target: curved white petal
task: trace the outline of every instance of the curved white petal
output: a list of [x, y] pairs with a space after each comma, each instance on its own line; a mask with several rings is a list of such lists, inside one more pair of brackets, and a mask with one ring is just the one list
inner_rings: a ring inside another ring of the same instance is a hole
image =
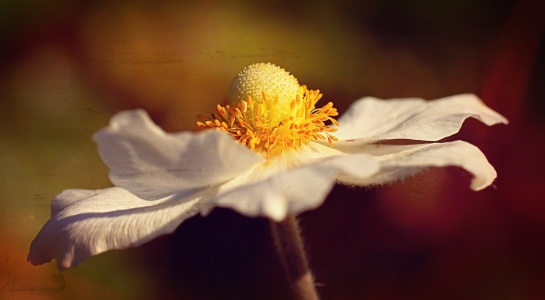
[[469, 117], [475, 118], [490, 126], [499, 123], [509, 123], [504, 117], [489, 108], [473, 94], [462, 94], [431, 101], [427, 101], [417, 98], [383, 100], [371, 97], [367, 97], [357, 101], [349, 109], [338, 121], [340, 125], [334, 135], [341, 140], [361, 139], [360, 143], [369, 143], [382, 140], [403, 139], [426, 141], [436, 141], [458, 132], [464, 120]]
[[128, 190], [142, 199], [159, 199], [183, 190], [199, 188], [220, 183], [230, 179], [243, 172], [255, 164], [263, 161], [262, 157], [236, 142], [227, 134], [213, 130], [196, 133], [185, 132], [177, 134], [170, 134], [166, 133], [152, 122], [146, 112], [142, 110], [123, 111], [112, 117], [109, 126], [95, 134], [94, 138], [97, 143], [101, 157], [110, 170], [109, 177], [115, 185]]
[[284, 219], [287, 213], [297, 214], [318, 207], [324, 200], [338, 177], [348, 176], [362, 179], [371, 176], [378, 171], [378, 163], [374, 158], [365, 154], [358, 154], [354, 155], [342, 155], [326, 158], [310, 164], [278, 172], [276, 171], [274, 166], [256, 168], [220, 187], [218, 194], [213, 201], [219, 206], [232, 208], [244, 215], [251, 216], [265, 216], [277, 221]]
[[370, 185], [381, 184], [395, 181], [429, 167], [457, 166], [462, 168], [473, 174], [473, 178], [471, 184], [471, 189], [475, 190], [479, 190], [483, 189], [491, 184], [497, 175], [496, 171], [490, 164], [483, 153], [475, 146], [463, 141], [455, 141], [453, 142], [424, 144], [414, 145], [381, 145], [379, 146], [370, 144], [358, 148], [359, 153], [364, 153], [375, 156], [380, 165], [380, 170], [373, 176], [362, 180], [355, 178], [342, 178], [341, 180], [346, 183], [361, 185]]
[[182, 222], [200, 211], [202, 197], [197, 196], [187, 199], [180, 199], [176, 195], [153, 202], [140, 199], [122, 188], [115, 187], [96, 191], [86, 190], [66, 190], [52, 200], [52, 216], [38, 234], [31, 244], [28, 260], [35, 265], [42, 264], [56, 258], [58, 267], [61, 270], [75, 266], [90, 257], [109, 250], [138, 246], [159, 236], [170, 233]]

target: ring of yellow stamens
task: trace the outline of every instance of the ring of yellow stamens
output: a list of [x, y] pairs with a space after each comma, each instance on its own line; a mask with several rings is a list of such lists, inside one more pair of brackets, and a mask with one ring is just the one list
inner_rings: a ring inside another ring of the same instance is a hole
[[[258, 100], [247, 94], [246, 100], [236, 100], [234, 107], [225, 101], [216, 107], [216, 113], [212, 113], [212, 118], [199, 116], [200, 122], [197, 122], [198, 126], [205, 128], [215, 128], [228, 133], [241, 143], [247, 145], [250, 149], [269, 154], [273, 151], [281, 153], [290, 148], [296, 149], [314, 140], [326, 140], [331, 146], [337, 138], [330, 134], [338, 129], [326, 124], [330, 122], [338, 126], [337, 121], [333, 118], [339, 114], [331, 101], [320, 108], [316, 108], [316, 103], [323, 95], [317, 90], [309, 90], [304, 86], [299, 86], [298, 90], [290, 101], [284, 97], [280, 102], [278, 95], [267, 95], [265, 90], [261, 90], [261, 96]], [[283, 70], [273, 65], [272, 66], [291, 76], [290, 80], [294, 80], [297, 87], [297, 80]], [[258, 64], [266, 67], [271, 68], [271, 64]]]

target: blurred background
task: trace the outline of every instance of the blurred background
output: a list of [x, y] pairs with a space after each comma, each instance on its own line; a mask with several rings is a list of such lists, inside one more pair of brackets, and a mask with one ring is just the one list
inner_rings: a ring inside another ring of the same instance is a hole
[[67, 188], [98, 189], [111, 186], [91, 135], [107, 124], [111, 116], [122, 109], [145, 108], [156, 123], [169, 132], [196, 130], [196, 114], [208, 114], [226, 94], [232, 78], [244, 67], [255, 62], [271, 62], [286, 69], [311, 89], [320, 89], [327, 101], [333, 101], [342, 114], [352, 102], [364, 96], [437, 98], [467, 92], [477, 93], [490, 107], [507, 117], [511, 124], [487, 127], [474, 120], [467, 121], [460, 133], [448, 140], [463, 139], [480, 147], [499, 173], [495, 185], [476, 193], [469, 189], [470, 174], [456, 168], [432, 169], [398, 183], [376, 188], [350, 188], [337, 185], [322, 207], [301, 215], [301, 224], [313, 273], [322, 299], [545, 299], [545, 134], [545, 56], [544, 47], [545, 1], [536, 0], [443, 0], [289, 1], [279, 0], [249, 1], [179, 0], [149, 1], [1, 0], [0, 9], [0, 299], [282, 299], [285, 290], [265, 219], [248, 219], [226, 209], [217, 209], [206, 218], [196, 217], [183, 223], [173, 235], [162, 237], [138, 248], [105, 253], [61, 274], [53, 263], [35, 267], [25, 261], [30, 242], [50, 216], [50, 199]]

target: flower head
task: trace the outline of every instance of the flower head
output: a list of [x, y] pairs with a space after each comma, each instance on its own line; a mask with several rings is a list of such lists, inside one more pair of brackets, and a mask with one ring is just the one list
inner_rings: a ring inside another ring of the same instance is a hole
[[[235, 78], [227, 101], [217, 106], [211, 118], [200, 117], [199, 127], [217, 129], [198, 132], [166, 133], [152, 122], [144, 110], [123, 111], [113, 116], [108, 126], [94, 135], [101, 157], [110, 170], [109, 176], [115, 187], [98, 190], [66, 190], [53, 199], [50, 219], [32, 242], [28, 259], [32, 264], [42, 264], [56, 258], [59, 270], [75, 266], [91, 256], [110, 250], [138, 246], [158, 236], [172, 232], [180, 223], [196, 214], [207, 215], [215, 206], [231, 208], [247, 216], [264, 216], [281, 221], [288, 214], [296, 214], [318, 207], [336, 182], [354, 185], [375, 185], [395, 181], [428, 167], [459, 166], [473, 174], [471, 189], [480, 190], [490, 185], [497, 174], [477, 147], [462, 141], [433, 143], [457, 132], [466, 118], [473, 117], [488, 125], [508, 122], [502, 116], [487, 107], [475, 95], [465, 94], [429, 101], [415, 98], [384, 100], [368, 97], [356, 101], [338, 121], [333, 120], [337, 113], [331, 102], [319, 107], [320, 93], [299, 85], [296, 79], [284, 70], [271, 64], [256, 64], [245, 69]], [[394, 144], [399, 139], [421, 141], [416, 144]], [[393, 141], [379, 147], [382, 141]]]
[[281, 68], [269, 63], [258, 63], [250, 66], [242, 70], [233, 81], [230, 90], [228, 102], [217, 106], [217, 114], [213, 114], [211, 120], [201, 116], [202, 122], [197, 123], [200, 127], [209, 128], [216, 128], [228, 133], [241, 143], [247, 145], [253, 150], [270, 154], [282, 153], [289, 148], [297, 149], [303, 145], [307, 145], [310, 141], [327, 140], [330, 145], [338, 139], [329, 133], [338, 130], [325, 123], [329, 121], [336, 125], [339, 125], [333, 117], [339, 115], [331, 102], [320, 108], [316, 108], [316, 103], [322, 98], [322, 94], [317, 90], [309, 90], [304, 86], [300, 86], [297, 79]]

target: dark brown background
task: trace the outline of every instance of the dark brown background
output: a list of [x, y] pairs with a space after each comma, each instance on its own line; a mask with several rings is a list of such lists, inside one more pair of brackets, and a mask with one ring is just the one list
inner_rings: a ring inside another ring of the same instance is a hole
[[468, 92], [478, 93], [489, 106], [510, 119], [510, 125], [489, 128], [471, 119], [454, 139], [464, 139], [480, 147], [500, 174], [492, 187], [477, 193], [469, 189], [470, 175], [456, 168], [432, 169], [398, 183], [376, 188], [335, 187], [323, 206], [300, 216], [309, 256], [322, 299], [540, 299], [545, 297], [545, 218], [544, 175], [545, 58], [543, 38], [545, 7], [540, 0], [380, 1], [251, 1], [100, 1], [87, 2], [68, 0], [34, 1], [3, 0], [0, 9], [0, 186], [0, 299], [152, 299], [160, 296], [175, 299], [277, 299], [284, 291], [265, 220], [246, 218], [228, 210], [216, 209], [208, 218], [197, 217], [183, 223], [174, 235], [160, 238], [140, 248], [106, 253], [61, 274], [52, 263], [35, 268], [25, 261], [30, 242], [49, 217], [49, 200], [65, 188], [103, 188], [111, 185], [91, 137], [118, 110], [142, 107], [167, 131], [196, 130], [195, 115], [208, 113], [223, 98], [233, 77], [244, 67], [254, 62], [272, 62], [285, 68], [311, 89], [319, 89], [344, 112], [351, 102], [368, 95], [385, 98], [418, 96], [428, 99]]

